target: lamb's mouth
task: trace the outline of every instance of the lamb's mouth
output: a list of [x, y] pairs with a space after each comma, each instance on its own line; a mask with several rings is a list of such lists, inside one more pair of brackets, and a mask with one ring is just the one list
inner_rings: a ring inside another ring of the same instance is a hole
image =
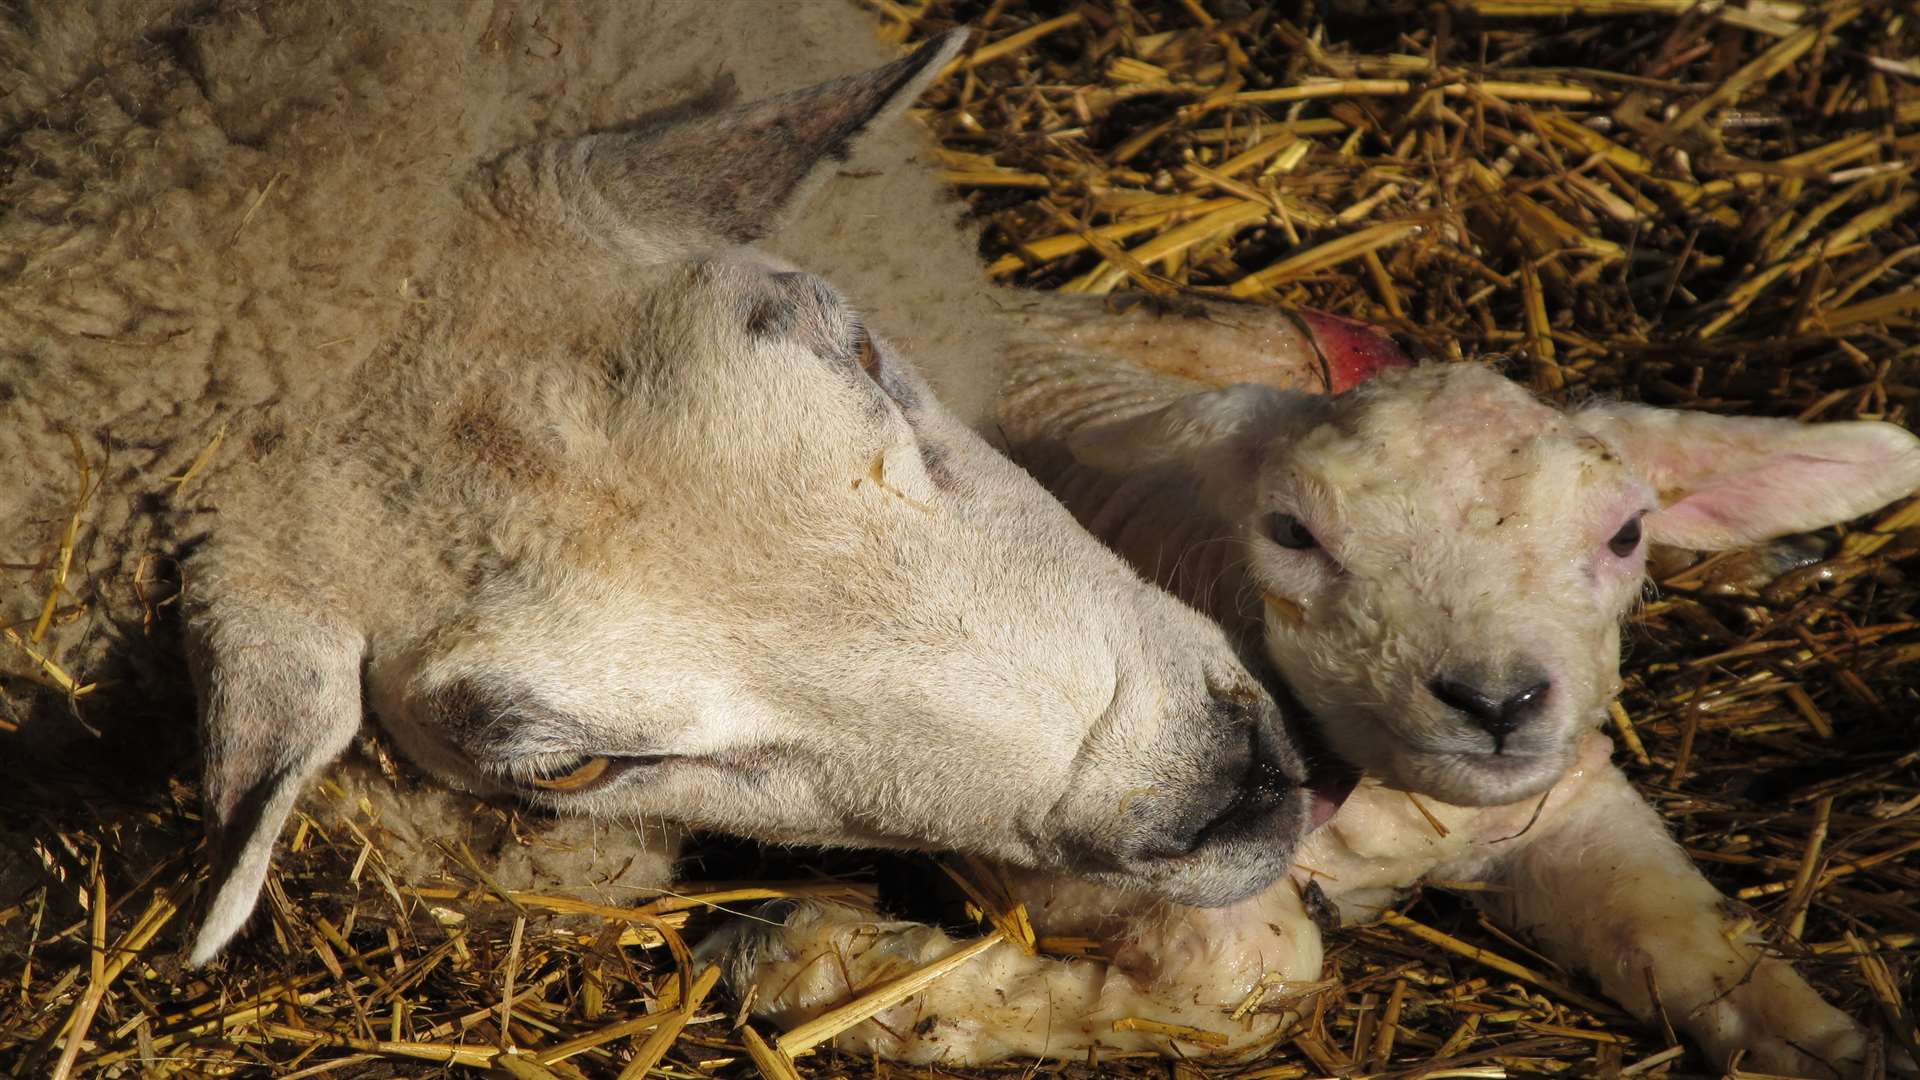
[[1461, 806], [1501, 805], [1535, 796], [1551, 787], [1561, 775], [1566, 758], [1558, 753], [1517, 754], [1513, 753], [1414, 751], [1391, 763], [1387, 778], [1391, 785], [1431, 796]]

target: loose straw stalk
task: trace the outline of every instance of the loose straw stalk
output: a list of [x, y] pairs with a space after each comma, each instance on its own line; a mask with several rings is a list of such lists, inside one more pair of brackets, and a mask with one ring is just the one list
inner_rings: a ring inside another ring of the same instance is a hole
[[789, 1057], [809, 1049], [915, 995], [949, 973], [965, 965], [1005, 941], [1005, 931], [997, 929], [939, 960], [835, 1009], [780, 1036], [776, 1044], [778, 1049]]

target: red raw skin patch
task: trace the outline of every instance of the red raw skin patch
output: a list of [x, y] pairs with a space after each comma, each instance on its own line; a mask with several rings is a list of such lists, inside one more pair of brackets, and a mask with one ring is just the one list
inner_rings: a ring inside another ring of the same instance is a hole
[[1365, 323], [1306, 309], [1299, 309], [1297, 313], [1301, 322], [1309, 329], [1320, 352], [1327, 364], [1329, 381], [1328, 392], [1337, 394], [1345, 391], [1386, 369], [1412, 366], [1409, 358], [1383, 333]]

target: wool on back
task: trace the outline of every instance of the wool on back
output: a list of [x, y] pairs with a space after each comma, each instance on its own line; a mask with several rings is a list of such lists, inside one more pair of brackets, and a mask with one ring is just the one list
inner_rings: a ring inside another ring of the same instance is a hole
[[[335, 413], [354, 391], [354, 375], [417, 305], [433, 303], [429, 282], [448, 253], [448, 237], [473, 166], [521, 141], [639, 123], [693, 103], [763, 96], [888, 59], [867, 15], [851, 3], [580, 2], [534, 8], [384, 0], [193, 5], [171, 0], [102, 0], [12, 6], [0, 20], [0, 454], [11, 482], [0, 486], [0, 560], [50, 564], [77, 501], [83, 456], [91, 485], [63, 605], [84, 604], [86, 616], [52, 630], [44, 650], [83, 680], [112, 671], [150, 627], [150, 602], [167, 594], [172, 561], [221, 507], [196, 498], [213, 474], [243, 469], [310, 417]], [[781, 237], [777, 248], [836, 283], [915, 359], [961, 416], [983, 417], [997, 377], [955, 359], [992, 354], [977, 342], [989, 300], [971, 248], [916, 132], [904, 125], [874, 137]], [[14, 571], [0, 575], [0, 618], [12, 623], [39, 611], [51, 575]], [[39, 675], [29, 656], [0, 649], [0, 674]]]

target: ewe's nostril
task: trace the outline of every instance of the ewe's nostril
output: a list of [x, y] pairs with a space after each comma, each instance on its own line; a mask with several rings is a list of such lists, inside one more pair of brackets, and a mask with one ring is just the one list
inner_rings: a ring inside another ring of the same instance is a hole
[[1230, 822], [1260, 782], [1262, 764], [1258, 752], [1257, 734], [1250, 728], [1245, 728], [1243, 737], [1232, 738], [1222, 748], [1215, 762], [1212, 777], [1195, 788], [1184, 811], [1166, 822], [1166, 832], [1144, 845], [1143, 854], [1160, 858], [1176, 858], [1191, 855], [1206, 843], [1210, 836]]
[[1212, 689], [1211, 722], [1222, 730], [1244, 729], [1244, 742], [1236, 742], [1222, 767], [1226, 775], [1245, 778], [1242, 785], [1264, 794], [1288, 791], [1305, 782], [1306, 775], [1281, 716], [1281, 711], [1270, 695], [1249, 685], [1242, 684], [1225, 690]]
[[1284, 767], [1263, 755], [1255, 763], [1247, 775], [1246, 790], [1259, 799], [1279, 799], [1298, 789], [1300, 781], [1290, 775]]
[[1247, 736], [1242, 739], [1236, 739], [1219, 759], [1218, 769], [1219, 785], [1224, 789], [1231, 790], [1241, 785], [1244, 781], [1258, 766], [1257, 741], [1252, 730], [1248, 729]]
[[1198, 781], [1178, 812], [1162, 819], [1160, 834], [1141, 843], [1140, 854], [1155, 858], [1185, 858], [1214, 843], [1268, 843], [1298, 831], [1299, 792], [1307, 774], [1282, 725], [1278, 708], [1266, 694], [1252, 689], [1214, 690], [1208, 713], [1209, 728], [1217, 739], [1206, 777]]

